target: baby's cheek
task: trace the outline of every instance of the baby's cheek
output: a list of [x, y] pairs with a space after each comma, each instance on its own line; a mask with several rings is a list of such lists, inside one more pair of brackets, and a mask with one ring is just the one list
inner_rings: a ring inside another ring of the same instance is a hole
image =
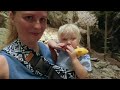
[[72, 48], [77, 48], [78, 45], [79, 47], [79, 45], [75, 43], [71, 45], [74, 47]]

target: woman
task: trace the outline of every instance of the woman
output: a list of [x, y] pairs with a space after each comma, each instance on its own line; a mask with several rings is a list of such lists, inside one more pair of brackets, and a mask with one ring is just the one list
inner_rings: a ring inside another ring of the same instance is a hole
[[67, 72], [61, 68], [55, 65], [54, 64], [52, 60], [51, 54], [49, 50], [42, 42], [38, 42], [39, 38], [40, 39], [44, 32], [47, 25], [47, 11], [11, 11], [10, 14], [10, 35], [8, 39], [8, 46], [7, 46], [1, 50], [0, 55], [0, 78], [3, 79], [63, 79], [61, 78], [65, 79], [66, 75], [69, 77], [69, 74], [64, 74]]

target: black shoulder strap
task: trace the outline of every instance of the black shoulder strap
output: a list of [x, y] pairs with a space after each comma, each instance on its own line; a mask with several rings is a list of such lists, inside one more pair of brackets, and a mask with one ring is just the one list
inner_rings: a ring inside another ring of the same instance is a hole
[[48, 79], [63, 79], [63, 77], [61, 77], [60, 73], [57, 73], [53, 67], [54, 65], [51, 64], [47, 61], [41, 56], [33, 56], [31, 60], [30, 59], [30, 63], [34, 70], [38, 70], [38, 71], [46, 76], [48, 76]]
[[[36, 55], [36, 54], [33, 50], [33, 54], [34, 54], [29, 62], [33, 68], [35, 70], [33, 71], [38, 71], [44, 75], [45, 77], [46, 75], [48, 79], [75, 79], [75, 75], [70, 73], [70, 72], [66, 70], [59, 66], [49, 63], [43, 56], [41, 50], [39, 51], [40, 55]], [[40, 47], [42, 48], [41, 45]]]

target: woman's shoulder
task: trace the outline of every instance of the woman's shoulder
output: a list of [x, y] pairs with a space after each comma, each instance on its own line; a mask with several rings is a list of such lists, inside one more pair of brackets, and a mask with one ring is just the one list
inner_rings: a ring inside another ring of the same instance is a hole
[[43, 56], [49, 61], [52, 63], [53, 63], [53, 62], [50, 50], [49, 49], [46, 44], [42, 43], [44, 42], [39, 42], [40, 51]]
[[0, 55], [0, 68], [4, 67], [7, 63], [7, 62], [6, 58], [2, 55]]
[[47, 45], [42, 42], [38, 42], [40, 49], [41, 52], [45, 52], [49, 50], [49, 47], [48, 49]]
[[47, 48], [47, 45], [40, 41], [39, 43], [38, 41], [39, 46], [42, 48]]
[[5, 63], [5, 59], [6, 60], [4, 56], [2, 55], [0, 55], [0, 65]]
[[6, 58], [2, 55], [0, 55], [0, 78], [4, 78], [2, 79], [7, 78], [8, 78], [8, 73], [6, 73], [8, 70], [8, 64]]

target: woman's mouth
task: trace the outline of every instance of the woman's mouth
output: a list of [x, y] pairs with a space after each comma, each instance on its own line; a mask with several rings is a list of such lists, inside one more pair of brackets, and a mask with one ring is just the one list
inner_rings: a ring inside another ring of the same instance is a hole
[[35, 36], [41, 35], [39, 34], [41, 33], [36, 33], [32, 32], [31, 34]]

